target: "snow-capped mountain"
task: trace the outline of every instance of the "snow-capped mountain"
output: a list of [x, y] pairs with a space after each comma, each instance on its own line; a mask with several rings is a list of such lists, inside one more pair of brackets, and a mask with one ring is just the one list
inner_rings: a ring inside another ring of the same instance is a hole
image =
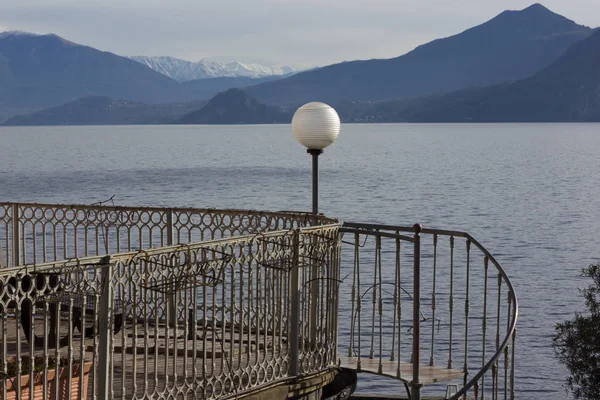
[[279, 67], [268, 67], [263, 65], [237, 62], [223, 63], [205, 58], [197, 62], [193, 62], [166, 56], [158, 57], [136, 56], [130, 56], [131, 59], [141, 63], [177, 81], [182, 82], [198, 79], [214, 78], [221, 77], [246, 77], [257, 78], [274, 75], [285, 75], [294, 72], [292, 68], [287, 66]]

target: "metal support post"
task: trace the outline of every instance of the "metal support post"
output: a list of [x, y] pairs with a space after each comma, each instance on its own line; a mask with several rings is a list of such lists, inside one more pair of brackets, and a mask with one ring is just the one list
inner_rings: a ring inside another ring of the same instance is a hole
[[318, 159], [319, 155], [323, 153], [323, 150], [319, 149], [308, 149], [307, 153], [311, 154], [312, 158], [312, 213], [316, 216], [318, 213]]
[[113, 321], [113, 304], [114, 290], [112, 281], [113, 275], [113, 269], [110, 262], [110, 256], [105, 256], [101, 262], [101, 289], [99, 309], [99, 332], [98, 365], [98, 398], [103, 399], [107, 399], [113, 397], [110, 395], [112, 386], [111, 379], [111, 362], [112, 348], [111, 344]]
[[412, 351], [413, 355], [412, 359], [413, 367], [413, 379], [411, 383], [411, 400], [421, 400], [421, 390], [423, 385], [420, 381], [420, 234], [423, 228], [418, 224], [414, 224], [414, 260], [413, 283], [413, 344]]
[[[319, 287], [319, 271], [320, 267], [319, 262], [310, 256], [311, 269], [310, 280], [311, 278], [310, 303], [309, 334], [311, 346], [311, 350], [315, 350], [317, 343], [317, 330]], [[316, 216], [318, 213], [318, 156], [324, 152], [320, 149], [308, 149], [307, 153], [311, 154], [312, 158], [312, 213], [315, 217], [315, 221], [313, 222], [316, 226]], [[311, 237], [311, 241], [313, 240], [318, 241], [317, 237]], [[315, 243], [311, 243], [311, 245], [315, 245]]]
[[300, 324], [300, 303], [301, 289], [299, 285], [299, 232], [295, 230], [293, 238], [293, 253], [292, 268], [290, 272], [289, 283], [289, 289], [291, 297], [290, 307], [289, 330], [289, 357], [288, 376], [294, 377], [299, 375], [299, 354], [300, 348], [299, 344]]

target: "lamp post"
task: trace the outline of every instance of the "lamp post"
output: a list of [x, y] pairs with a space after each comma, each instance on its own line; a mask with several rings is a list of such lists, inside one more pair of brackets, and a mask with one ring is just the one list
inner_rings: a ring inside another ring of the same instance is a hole
[[[337, 112], [327, 104], [319, 102], [310, 102], [300, 107], [295, 113], [292, 120], [292, 131], [297, 140], [307, 148], [307, 152], [312, 155], [312, 212], [316, 219], [318, 212], [318, 156], [323, 153], [323, 149], [333, 143], [339, 134], [340, 122]], [[309, 334], [311, 349], [315, 350], [317, 343], [317, 324], [319, 289], [319, 270], [321, 266], [316, 260], [310, 260], [310, 279], [305, 282], [311, 282], [310, 297], [309, 328]]]
[[310, 102], [300, 107], [295, 113], [292, 120], [292, 131], [298, 142], [307, 148], [307, 152], [312, 155], [312, 214], [318, 214], [318, 156], [323, 153], [323, 149], [333, 143], [336, 139], [340, 130], [340, 121], [337, 112], [327, 104], [319, 102]]

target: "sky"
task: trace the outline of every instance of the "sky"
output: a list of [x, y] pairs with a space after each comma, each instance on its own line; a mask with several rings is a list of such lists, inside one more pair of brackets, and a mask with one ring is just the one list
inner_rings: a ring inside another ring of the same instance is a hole
[[[533, 0], [234, 0], [0, 0], [0, 30], [21, 30], [40, 34], [53, 33], [71, 41], [122, 55], [171, 56], [196, 62], [205, 57], [226, 61], [236, 60], [299, 67], [321, 66], [349, 60], [397, 57], [430, 40], [455, 34], [486, 21], [506, 9], [519, 10], [531, 5]], [[600, 26], [600, 0], [548, 0], [541, 3], [553, 11], [584, 25], [595, 27]]]

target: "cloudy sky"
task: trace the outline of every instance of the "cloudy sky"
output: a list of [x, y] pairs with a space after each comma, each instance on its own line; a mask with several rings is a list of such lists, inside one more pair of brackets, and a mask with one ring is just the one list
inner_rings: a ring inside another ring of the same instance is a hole
[[[490, 19], [505, 9], [522, 9], [532, 4], [532, 0], [265, 0], [0, 0], [0, 30], [21, 30], [39, 33], [55, 33], [69, 40], [122, 55], [167, 55], [195, 61], [205, 57], [298, 66], [325, 65], [346, 60], [377, 58], [388, 58], [400, 55], [427, 41], [457, 33]], [[582, 24], [594, 27], [600, 26], [600, 0], [546, 0], [543, 4], [552, 10]]]

